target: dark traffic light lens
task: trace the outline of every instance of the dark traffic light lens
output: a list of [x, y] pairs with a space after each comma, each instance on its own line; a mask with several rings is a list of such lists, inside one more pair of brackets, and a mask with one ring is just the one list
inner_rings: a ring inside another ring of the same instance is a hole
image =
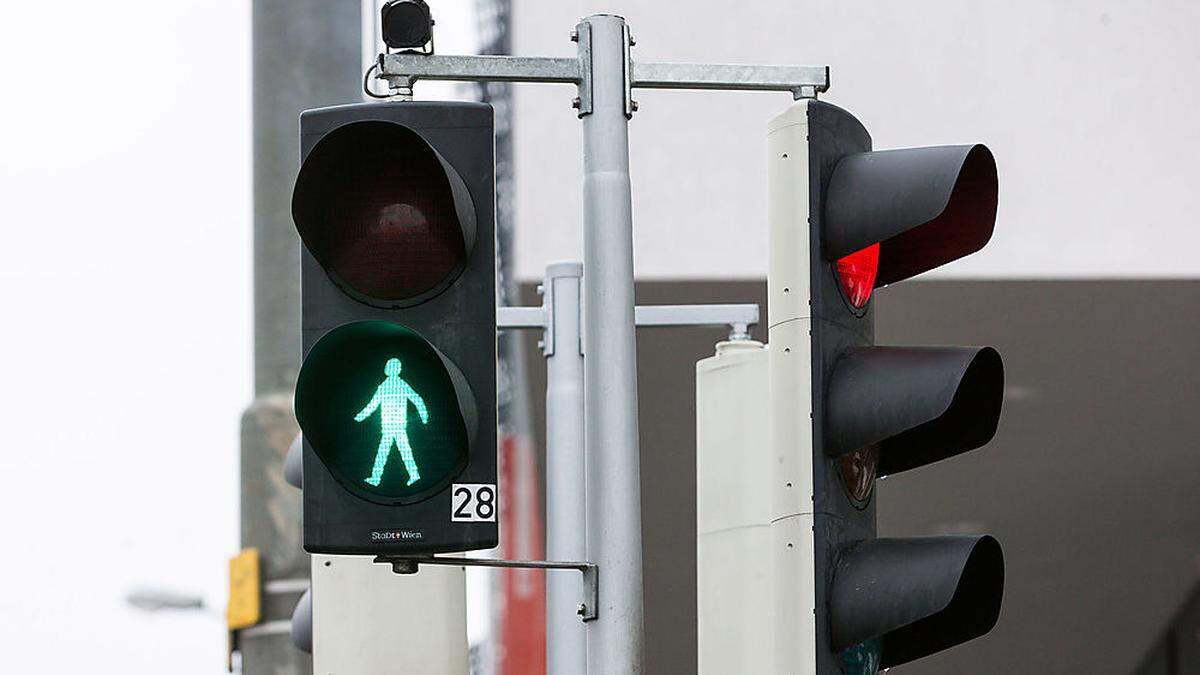
[[847, 495], [856, 508], [863, 509], [868, 504], [877, 478], [878, 470], [879, 454], [877, 445], [871, 445], [842, 455], [837, 459], [839, 472], [843, 482]]
[[467, 465], [470, 439], [478, 419], [474, 400], [460, 372], [414, 331], [389, 321], [361, 321], [337, 327], [318, 340], [305, 358], [296, 386], [295, 411], [304, 437], [334, 477], [352, 493], [375, 503], [402, 504], [419, 501], [445, 488]]
[[877, 675], [880, 669], [882, 646], [880, 638], [871, 639], [849, 648], [842, 652], [841, 657], [842, 672], [846, 675]]
[[396, 307], [414, 305], [442, 291], [462, 272], [474, 238], [474, 209], [461, 178], [417, 134], [402, 125], [371, 121], [349, 124], [326, 135], [303, 162], [293, 196], [293, 216], [303, 242], [332, 279], [351, 296], [374, 306]]

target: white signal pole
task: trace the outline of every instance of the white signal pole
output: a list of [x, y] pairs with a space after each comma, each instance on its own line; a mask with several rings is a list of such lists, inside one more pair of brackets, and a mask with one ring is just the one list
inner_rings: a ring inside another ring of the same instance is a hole
[[753, 342], [719, 344], [716, 355], [697, 364], [697, 483], [698, 637], [700, 675], [747, 672], [775, 675], [803, 675], [815, 672], [815, 598], [811, 347], [808, 110], [808, 101], [798, 101], [768, 124], [769, 349]]
[[[549, 310], [543, 344], [547, 370], [546, 407], [546, 500], [547, 512], [546, 550], [549, 560], [586, 560], [586, 513], [585, 509], [586, 469], [584, 457], [584, 364], [581, 330], [582, 265], [574, 261], [548, 265], [543, 284], [544, 306]], [[585, 626], [577, 610], [581, 597], [579, 580], [562, 572], [546, 574], [547, 600], [546, 630], [547, 672], [556, 675], [584, 675], [587, 671]]]
[[435, 673], [442, 675], [468, 675], [467, 653], [465, 575], [462, 567], [423, 566], [415, 575], [396, 575], [388, 566], [374, 563], [372, 557], [313, 554], [312, 558], [313, 642], [313, 670], [314, 674], [367, 675], [396, 672]]
[[771, 583], [773, 566], [771, 528], [772, 498], [766, 487], [775, 466], [770, 449], [769, 414], [766, 406], [768, 353], [761, 342], [743, 340], [718, 343], [715, 356], [699, 361], [696, 370], [697, 568], [698, 674], [719, 675], [730, 673], [773, 673], [770, 643], [773, 604]]
[[770, 558], [773, 562], [772, 581], [773, 667], [773, 675], [802, 675], [815, 672], [816, 645], [813, 481], [812, 368], [810, 285], [810, 213], [808, 119], [809, 100], [796, 102], [768, 123], [768, 218], [769, 248], [768, 275], [770, 438], [773, 471], [766, 487], [772, 497]]

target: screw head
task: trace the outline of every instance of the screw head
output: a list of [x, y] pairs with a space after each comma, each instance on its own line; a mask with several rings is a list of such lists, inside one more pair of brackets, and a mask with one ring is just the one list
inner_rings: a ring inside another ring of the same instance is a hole
[[578, 110], [581, 106], [581, 100], [579, 97], [575, 97], [572, 101], [572, 107]]
[[630, 103], [631, 111], [635, 112], [639, 110], [639, 105], [637, 101], [631, 101]]
[[577, 607], [576, 611], [577, 615], [583, 616], [586, 612], [586, 604], [580, 603]]
[[572, 29], [570, 32], [570, 40], [573, 42], [578, 42], [579, 35], [577, 30]]

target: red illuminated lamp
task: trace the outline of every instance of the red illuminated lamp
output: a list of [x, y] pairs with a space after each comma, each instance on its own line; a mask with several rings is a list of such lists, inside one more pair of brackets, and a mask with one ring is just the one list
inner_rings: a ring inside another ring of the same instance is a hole
[[860, 309], [866, 305], [869, 300], [876, 281], [879, 263], [880, 244], [876, 243], [872, 245], [850, 254], [838, 260], [835, 265], [841, 289], [846, 298], [854, 308]]

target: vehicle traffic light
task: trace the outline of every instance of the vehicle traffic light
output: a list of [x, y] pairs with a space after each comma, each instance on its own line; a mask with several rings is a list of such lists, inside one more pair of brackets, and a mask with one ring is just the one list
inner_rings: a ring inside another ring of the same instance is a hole
[[[989, 632], [999, 616], [1003, 586], [1003, 560], [999, 544], [991, 536], [876, 538], [875, 478], [913, 469], [980, 447], [993, 438], [999, 419], [1003, 394], [1003, 367], [999, 354], [990, 347], [876, 347], [871, 299], [874, 289], [925, 272], [981, 249], [992, 235], [997, 207], [997, 176], [994, 158], [984, 145], [972, 145], [873, 151], [867, 130], [848, 112], [815, 100], [806, 104], [807, 156], [773, 157], [773, 163], [806, 163], [807, 183], [799, 186], [808, 202], [808, 226], [795, 236], [807, 237], [808, 270], [780, 274], [772, 279], [772, 322], [809, 315], [810, 336], [797, 336], [785, 326], [771, 336], [771, 349], [788, 349], [795, 338], [804, 337], [810, 365], [776, 352], [781, 368], [807, 368], [811, 378], [812, 479], [817, 673], [872, 673], [940, 651]], [[806, 284], [797, 284], [794, 274], [807, 274]], [[791, 291], [808, 287], [804, 300]], [[782, 116], [795, 122], [796, 108]]]
[[450, 552], [493, 547], [498, 543], [496, 473], [496, 357], [493, 110], [489, 104], [412, 101], [338, 106], [303, 112], [300, 119], [302, 163], [293, 193], [292, 214], [303, 244], [301, 271], [303, 364], [296, 385], [295, 412], [303, 433], [303, 548], [314, 553], [379, 554]]

